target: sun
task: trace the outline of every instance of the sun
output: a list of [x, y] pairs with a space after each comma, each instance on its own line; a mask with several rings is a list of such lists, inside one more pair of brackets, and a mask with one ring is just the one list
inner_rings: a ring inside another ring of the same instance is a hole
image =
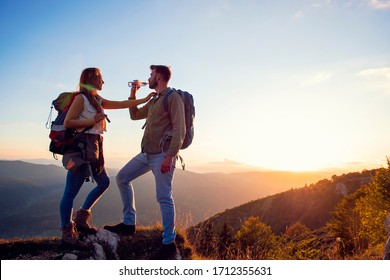
[[267, 135], [258, 136], [258, 143], [254, 147], [245, 147], [245, 151], [241, 152], [242, 161], [254, 165], [264, 168], [275, 170], [294, 171], [315, 171], [331, 167], [345, 160], [345, 156], [348, 151], [333, 134], [324, 133], [319, 129], [308, 129], [307, 126], [295, 126], [282, 130], [272, 128]]

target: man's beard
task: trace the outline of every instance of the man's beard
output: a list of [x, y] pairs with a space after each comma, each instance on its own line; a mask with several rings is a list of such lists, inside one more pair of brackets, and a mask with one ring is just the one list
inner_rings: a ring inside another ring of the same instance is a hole
[[149, 88], [151, 89], [155, 89], [157, 86], [157, 82], [154, 80], [153, 80], [149, 82]]

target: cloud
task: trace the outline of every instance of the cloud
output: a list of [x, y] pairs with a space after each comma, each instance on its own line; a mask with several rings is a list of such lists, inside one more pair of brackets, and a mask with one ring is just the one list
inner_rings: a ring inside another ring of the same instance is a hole
[[292, 20], [295, 21], [299, 21], [303, 19], [304, 15], [303, 11], [299, 11], [297, 12], [292, 16]]
[[376, 77], [380, 78], [384, 78], [389, 80], [390, 82], [390, 67], [384, 67], [380, 68], [373, 68], [364, 70], [359, 72], [357, 75], [362, 77], [371, 78], [376, 78]]
[[229, 1], [225, 0], [218, 0], [214, 1], [210, 1], [206, 6], [207, 12], [206, 10], [206, 15], [211, 18], [221, 17], [222, 16], [224, 12], [233, 10], [233, 9]]
[[1, 121], [0, 124], [0, 128], [3, 129], [12, 129], [19, 128], [21, 129], [26, 128], [41, 128], [42, 126], [41, 124], [33, 122], [11, 122]]
[[236, 161], [230, 160], [225, 158], [223, 161], [218, 161], [210, 162], [210, 164], [219, 165], [243, 165], [245, 164]]
[[390, 9], [390, 0], [367, 0], [369, 1], [369, 5], [373, 7], [375, 9]]
[[354, 170], [371, 169], [376, 168], [383, 167], [383, 162], [380, 162], [383, 160], [381, 160], [377, 162], [362, 162], [358, 161], [354, 162], [347, 162], [345, 163], [345, 167], [350, 170]]
[[373, 68], [364, 70], [357, 73], [357, 76], [362, 79], [363, 85], [371, 92], [381, 92], [386, 94], [390, 94], [390, 67], [384, 67], [380, 68]]
[[244, 163], [232, 160], [226, 159], [227, 158], [223, 159], [225, 160], [219, 161], [208, 162], [207, 166], [202, 165], [202, 172], [214, 172], [234, 173], [239, 172], [263, 171], [264, 171], [268, 170], [267, 169], [256, 166], [254, 166]]
[[324, 0], [320, 1], [317, 1], [310, 4], [311, 9], [312, 8], [319, 9], [326, 7], [331, 6], [332, 2], [331, 0]]
[[325, 72], [322, 72], [314, 74], [306, 79], [302, 84], [302, 86], [306, 87], [308, 86], [312, 86], [317, 84], [322, 83], [330, 79], [333, 75], [332, 73]]

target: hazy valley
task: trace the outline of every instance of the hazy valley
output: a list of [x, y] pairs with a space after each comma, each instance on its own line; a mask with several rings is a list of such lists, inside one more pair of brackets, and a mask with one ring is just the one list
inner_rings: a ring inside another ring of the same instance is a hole
[[[214, 173], [199, 174], [178, 169], [175, 174], [174, 183], [174, 195], [177, 212], [178, 226], [183, 229], [196, 224], [218, 213], [250, 201], [293, 188], [299, 188], [323, 178], [324, 174], [320, 173], [264, 172], [236, 173], [232, 174]], [[0, 238], [43, 236], [59, 235], [59, 204], [64, 188], [66, 171], [62, 168], [54, 165], [45, 165], [28, 163], [20, 161], [0, 161]], [[160, 213], [155, 197], [154, 180], [151, 173], [141, 177], [134, 182], [138, 215], [138, 224], [143, 225], [152, 225], [160, 221]], [[109, 223], [116, 223], [122, 220], [122, 204], [115, 180], [116, 170], [108, 170], [112, 185], [93, 209], [93, 222], [99, 226]], [[85, 183], [75, 201], [75, 210], [81, 205], [89, 190], [93, 187], [93, 183]]]

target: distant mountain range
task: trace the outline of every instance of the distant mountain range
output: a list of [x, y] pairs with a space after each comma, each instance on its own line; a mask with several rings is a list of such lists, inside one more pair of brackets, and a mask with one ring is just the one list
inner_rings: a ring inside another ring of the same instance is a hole
[[[227, 174], [219, 173], [210, 173], [202, 174], [179, 170], [175, 172], [174, 185], [174, 196], [177, 213], [177, 226], [184, 229], [201, 222], [210, 217], [227, 209], [232, 208], [251, 201], [294, 188], [299, 188], [317, 181], [325, 177], [324, 173], [274, 172], [254, 172]], [[66, 171], [61, 167], [50, 165], [34, 164], [21, 161], [0, 161], [0, 238], [43, 236], [54, 236], [59, 234], [59, 204], [64, 188]], [[149, 173], [134, 181], [138, 214], [138, 224], [143, 225], [152, 225], [159, 222], [161, 218], [158, 205], [155, 198], [154, 177]], [[121, 222], [122, 217], [122, 204], [115, 180], [116, 170], [108, 170], [111, 181], [111, 186], [98, 203], [93, 207], [94, 224], [101, 226], [105, 224]], [[89, 190], [93, 187], [93, 183], [85, 183], [75, 201], [75, 209], [79, 208]]]

